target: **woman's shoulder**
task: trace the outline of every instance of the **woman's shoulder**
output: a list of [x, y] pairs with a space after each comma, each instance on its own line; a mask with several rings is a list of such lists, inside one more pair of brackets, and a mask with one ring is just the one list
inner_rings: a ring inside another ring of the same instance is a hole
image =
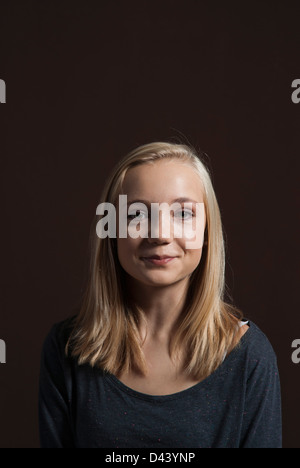
[[65, 354], [65, 348], [69, 339], [71, 333], [74, 327], [74, 322], [77, 315], [73, 315], [59, 322], [54, 323], [49, 330], [44, 340], [43, 347], [43, 353], [49, 354], [53, 353], [63, 355]]
[[249, 319], [247, 323], [248, 327], [243, 334], [240, 340], [240, 346], [237, 347], [246, 355], [247, 360], [249, 363], [250, 367], [256, 367], [258, 364], [261, 367], [268, 367], [271, 365], [276, 365], [277, 357], [273, 347], [269, 339], [266, 334], [262, 331], [258, 325]]

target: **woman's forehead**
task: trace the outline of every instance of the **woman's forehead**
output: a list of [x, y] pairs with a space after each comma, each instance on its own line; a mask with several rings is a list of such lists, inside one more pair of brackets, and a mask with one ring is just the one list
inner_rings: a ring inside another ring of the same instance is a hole
[[162, 160], [149, 164], [142, 164], [128, 170], [122, 185], [122, 193], [126, 194], [130, 197], [137, 198], [143, 198], [151, 200], [158, 198], [158, 201], [165, 201], [170, 202], [175, 199], [180, 198], [189, 198], [197, 202], [203, 201], [203, 184], [197, 171], [189, 164], [179, 161], [173, 160]]

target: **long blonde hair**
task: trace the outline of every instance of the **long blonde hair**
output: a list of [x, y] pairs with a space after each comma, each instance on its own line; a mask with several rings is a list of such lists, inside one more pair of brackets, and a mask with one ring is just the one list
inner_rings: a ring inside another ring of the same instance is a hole
[[[225, 285], [225, 249], [220, 212], [208, 169], [194, 150], [187, 145], [164, 142], [155, 142], [138, 147], [132, 151], [119, 162], [105, 185], [100, 202], [107, 202], [116, 205], [126, 173], [130, 168], [143, 164], [152, 164], [163, 158], [173, 158], [191, 166], [199, 176], [204, 188], [204, 202], [206, 217], [205, 240], [200, 263], [190, 278], [187, 300], [170, 343], [170, 355], [174, 357], [183, 349], [186, 354], [184, 366], [188, 374], [197, 379], [202, 379], [208, 376], [220, 365], [226, 352], [230, 352], [237, 343], [238, 322], [242, 317], [241, 311], [234, 306], [224, 301]], [[99, 218], [95, 217], [93, 225], [92, 243], [89, 276], [87, 286], [79, 313], [75, 318], [73, 329], [65, 350], [78, 359], [79, 364], [88, 363], [93, 366], [99, 366], [102, 370], [116, 375], [134, 368], [143, 374], [147, 373], [139, 327], [144, 314], [129, 298], [126, 293], [124, 272], [118, 260], [115, 238], [99, 238], [96, 234], [96, 224]]]

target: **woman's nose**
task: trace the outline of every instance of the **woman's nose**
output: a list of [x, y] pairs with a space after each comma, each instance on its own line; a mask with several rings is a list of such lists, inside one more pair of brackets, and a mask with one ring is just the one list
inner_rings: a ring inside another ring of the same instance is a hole
[[168, 243], [173, 240], [173, 235], [174, 229], [171, 214], [168, 206], [163, 209], [162, 210], [161, 205], [159, 210], [152, 210], [151, 215], [150, 224], [148, 234], [148, 238], [150, 242], [163, 243], [167, 242]]

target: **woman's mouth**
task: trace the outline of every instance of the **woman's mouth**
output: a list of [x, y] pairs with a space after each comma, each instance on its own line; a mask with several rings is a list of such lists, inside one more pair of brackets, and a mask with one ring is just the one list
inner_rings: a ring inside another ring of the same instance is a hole
[[163, 256], [153, 255], [154, 256], [145, 257], [141, 257], [141, 258], [143, 261], [151, 263], [151, 264], [159, 266], [168, 264], [169, 263], [175, 259], [176, 257], [167, 256]]

